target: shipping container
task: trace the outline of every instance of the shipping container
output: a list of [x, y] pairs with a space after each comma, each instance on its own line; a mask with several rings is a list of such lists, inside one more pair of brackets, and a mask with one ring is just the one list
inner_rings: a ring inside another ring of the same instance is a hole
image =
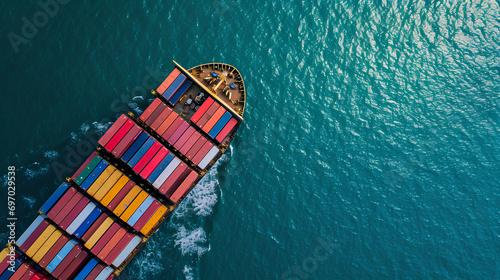
[[66, 270], [75, 259], [82, 251], [82, 247], [80, 244], [76, 244], [70, 251], [63, 259], [59, 264], [51, 273], [56, 279], [60, 279], [61, 274]]
[[78, 172], [72, 177], [76, 177], [75, 182], [81, 185], [84, 181], [102, 161], [102, 158], [95, 153], [97, 152], [95, 152], [88, 158], [92, 158], [91, 162], [84, 168], [82, 172], [78, 173]]
[[133, 168], [133, 169], [138, 175], [142, 170], [149, 162], [160, 149], [163, 146], [158, 142], [154, 142], [153, 144], [140, 160], [137, 163]]
[[28, 237], [23, 244], [19, 247], [22, 252], [27, 252], [32, 246], [35, 242], [49, 226], [50, 225], [47, 220], [43, 220], [37, 227]]
[[192, 159], [193, 163], [197, 164], [198, 166], [201, 161], [207, 154], [213, 146], [208, 140], [203, 146], [196, 154]]
[[102, 210], [98, 207], [96, 206], [93, 210], [85, 219], [73, 234], [77, 237], [82, 237], [91, 226], [102, 213]]
[[193, 83], [186, 79], [184, 82], [177, 90], [168, 100], [172, 105], [175, 105]]
[[191, 118], [190, 120], [194, 123], [197, 123], [199, 120], [207, 111], [212, 105], [214, 102], [214, 100], [210, 97], [208, 97], [200, 107]]
[[83, 197], [82, 197], [78, 203], [78, 204], [73, 207], [73, 208], [60, 224], [61, 229], [66, 230], [68, 233], [68, 227], [74, 222], [78, 215], [80, 215], [85, 208], [90, 202], [89, 198]]
[[174, 69], [169, 75], [156, 90], [159, 94], [163, 94], [176, 78], [179, 76], [180, 72], [178, 69]]
[[91, 271], [85, 279], [86, 280], [95, 280], [99, 274], [103, 271], [106, 266], [107, 265], [101, 264], [103, 263], [98, 263]]
[[176, 130], [172, 135], [172, 136], [168, 138], [168, 142], [172, 145], [176, 144], [175, 143], [182, 135], [187, 129], [189, 126], [189, 124], [183, 120], [179, 127]]
[[33, 265], [27, 262], [25, 262], [19, 266], [15, 271], [11, 277], [10, 276], [9, 280], [18, 280], [23, 277], [24, 274], [30, 269], [31, 269], [32, 266]]
[[95, 245], [108, 229], [114, 222], [112, 218], [108, 217], [107, 219], [103, 221], [95, 231], [85, 243], [84, 245], [88, 250], [92, 249], [94, 245]]
[[141, 204], [137, 209], [126, 222], [131, 226], [133, 227], [135, 224], [139, 219], [145, 212], [149, 207], [155, 200], [153, 197], [149, 196], [141, 203]]
[[118, 180], [124, 176], [122, 172], [119, 170], [115, 170], [111, 175], [106, 181], [93, 196], [97, 201], [101, 201], [104, 197], [110, 190], [118, 181]]
[[170, 163], [174, 156], [172, 153], [168, 153], [162, 161], [158, 165], [149, 176], [147, 179], [149, 182], [153, 183], [160, 175], [164, 170]]
[[222, 106], [217, 109], [217, 110], [210, 118], [205, 124], [202, 129], [204, 131], [207, 133], [209, 132], [226, 112], [226, 111]]
[[179, 88], [184, 81], [186, 80], [186, 76], [182, 75], [184, 74], [179, 74], [179, 75], [172, 83], [162, 95], [168, 100]]
[[173, 111], [169, 107], [165, 107], [163, 111], [150, 126], [152, 129], [156, 131], [167, 118]]
[[130, 242], [127, 245], [116, 258], [112, 263], [115, 267], [119, 267], [129, 256], [136, 247], [142, 242], [142, 238], [138, 236], [134, 236]]
[[148, 126], [151, 126], [158, 118], [163, 112], [167, 106], [165, 103], [161, 102], [159, 105], [151, 115], [145, 122]]
[[[40, 272], [40, 270], [34, 267], [32, 267], [18, 280], [28, 280], [33, 279], [31, 278], [35, 276], [34, 275]], [[10, 279], [14, 280], [16, 279], [12, 278]]]
[[147, 140], [148, 138], [149, 140], [149, 136], [147, 133], [143, 132], [142, 132], [129, 148], [125, 151], [124, 155], [121, 157], [124, 162], [128, 162], [133, 156]]
[[170, 198], [175, 191], [184, 181], [187, 177], [192, 171], [192, 169], [190, 168], [186, 168], [183, 172], [175, 181], [165, 194], [166, 196]]
[[76, 245], [80, 244], [77, 240], [73, 239], [69, 240], [46, 267], [46, 270], [51, 273], [55, 270], [64, 259]]
[[61, 235], [54, 245], [53, 245], [40, 261], [38, 263], [41, 267], [46, 268], [46, 267], [55, 257], [60, 250], [66, 245], [69, 240], [65, 235]]
[[136, 183], [132, 181], [128, 181], [118, 192], [111, 200], [107, 206], [106, 206], [110, 211], [114, 211], [116, 208], [125, 197], [127, 196], [134, 186], [136, 186]]
[[149, 118], [160, 104], [162, 104], [161, 100], [157, 98], [155, 99], [154, 99], [152, 103], [147, 107], [145, 111], [141, 114], [140, 119], [144, 122]]
[[14, 273], [25, 261], [23, 258], [16, 258], [14, 262], [14, 265], [12, 270], [10, 269], [6, 269], [0, 276], [0, 280], [6, 280], [10, 278]]
[[164, 182], [159, 189], [160, 192], [166, 195], [168, 191], [172, 188], [175, 182], [181, 175], [185, 170], [190, 169], [186, 164], [182, 163], [181, 163]]
[[101, 213], [101, 215], [93, 222], [85, 233], [81, 238], [83, 241], [87, 242], [91, 237], [98, 229], [104, 222], [104, 221], [108, 219], [110, 217], [105, 213]]
[[47, 214], [47, 217], [51, 219], [52, 220], [56, 219], [55, 218], [77, 192], [77, 191], [74, 187], [70, 187], [66, 192], [51, 209]]
[[39, 213], [43, 214], [48, 212], [67, 190], [68, 190], [69, 186], [66, 182], [63, 182], [57, 189], [42, 206], [39, 210]]
[[153, 201], [152, 203], [144, 213], [133, 226], [134, 229], [138, 231], [142, 231], [141, 230], [144, 226], [150, 219], [152, 216], [157, 210], [160, 207], [161, 203], [157, 201]]
[[109, 278], [114, 271], [114, 269], [113, 268], [108, 266], [103, 269], [95, 279], [96, 280], [105, 280]]
[[156, 130], [157, 134], [159, 135], [163, 135], [165, 132], [179, 116], [176, 112], [172, 111], [162, 124]]
[[168, 209], [166, 206], [162, 205], [161, 205], [148, 221], [146, 223], [142, 229], [141, 228], [140, 232], [145, 235], [149, 235], [152, 229], [155, 228], [155, 227], [161, 218], [163, 218], [166, 214]]
[[127, 232], [113, 248], [113, 250], [109, 252], [109, 253], [104, 260], [104, 263], [109, 264], [107, 263], [111, 264], [122, 251], [132, 239], [135, 235]]
[[99, 253], [113, 236], [114, 236], [119, 229], [122, 228], [118, 223], [113, 223], [96, 243], [90, 250], [96, 257]]
[[86, 264], [80, 272], [79, 272], [75, 278], [75, 280], [84, 280], [90, 273], [100, 261], [95, 258], [91, 258]]
[[214, 102], [206, 112], [202, 116], [196, 123], [197, 126], [201, 128], [205, 125], [208, 121], [216, 112], [221, 106], [216, 102]]
[[101, 250], [97, 255], [98, 258], [104, 261], [107, 265], [111, 265], [111, 262], [107, 261], [106, 257], [114, 250], [114, 248], [127, 232], [127, 230], [123, 228], [118, 228], [117, 232], [116, 232]]
[[231, 118], [232, 116], [229, 112], [225, 112], [224, 114], [215, 125], [208, 133], [210, 137], [215, 139], [215, 138], [220, 131], [221, 131]]
[[96, 204], [92, 202], [89, 202], [84, 208], [81, 212], [78, 213], [78, 214], [71, 223], [66, 230], [69, 234], [73, 234], [82, 224], [92, 212], [95, 208]]
[[41, 245], [40, 249], [33, 255], [32, 260], [36, 262], [38, 264], [41, 260], [49, 250], [57, 241], [62, 235], [62, 232], [58, 230], [54, 230], [54, 231], [45, 242]]
[[165, 169], [153, 183], [153, 186], [158, 189], [160, 188], [167, 179], [177, 167], [181, 162], [178, 158], [175, 157]]
[[[70, 212], [79, 202], [83, 197], [82, 193], [76, 192], [73, 196], [61, 210], [54, 218], [51, 218], [53, 222], [60, 226], [62, 222]], [[50, 211], [49, 214], [51, 214]]]
[[236, 119], [232, 118], [231, 118], [221, 131], [218, 135], [217, 133], [216, 140], [220, 143], [222, 143], [229, 133], [231, 132], [238, 122]]
[[38, 227], [44, 220], [44, 217], [41, 215], [39, 215], [24, 232], [18, 239], [16, 242], [17, 246], [20, 247], [24, 244], [24, 243], [29, 237]]
[[180, 198], [184, 196], [184, 195], [189, 189], [194, 182], [198, 177], [199, 175], [196, 171], [192, 171], [181, 184], [175, 191], [173, 194], [170, 198], [175, 204]]
[[54, 225], [49, 225], [40, 235], [35, 241], [28, 249], [28, 250], [24, 253], [32, 259], [34, 255], [53, 233], [56, 229]]
[[201, 169], [205, 169], [210, 162], [220, 151], [216, 146], [213, 146], [205, 156], [200, 162], [199, 164], [198, 164]]
[[141, 177], [147, 179], [155, 169], [158, 166], [168, 153], [168, 151], [165, 147], [161, 147], [160, 149], [149, 162], [142, 170], [139, 174]]
[[194, 157], [203, 146], [209, 142], [205, 137], [201, 136], [195, 143], [193, 146], [185, 155], [192, 161]]
[[132, 120], [128, 119], [116, 133], [107, 143], [104, 147], [105, 147], [106, 150], [111, 151], [112, 151], [123, 138], [134, 125], [134, 123]]
[[193, 132], [193, 133], [186, 142], [180, 149], [178, 149], [180, 153], [184, 154], [182, 155], [187, 155], [188, 152], [193, 146], [200, 137], [202, 137], [200, 133], [196, 131]]
[[153, 137], [149, 137], [148, 139], [128, 162], [128, 165], [132, 167], [133, 168], [137, 163], [151, 147], [156, 141]]
[[123, 113], [106, 132], [100, 139], [98, 142], [100, 145], [104, 147], [115, 134], [128, 119]]
[[131, 146], [143, 131], [139, 126], [135, 125], [134, 125], [123, 138], [112, 151], [112, 154], [117, 157], [122, 157], [124, 154]]
[[95, 194], [101, 187], [110, 177], [116, 170], [116, 169], [117, 168], [112, 165], [108, 165], [106, 168], [91, 185], [90, 187], [86, 189], [88, 194], [92, 196], [96, 195]]
[[80, 185], [84, 190], [86, 190], [90, 187], [109, 165], [108, 161], [102, 160], [96, 167]]
[[113, 211], [113, 214], [114, 212], [116, 216], [120, 217], [121, 215], [132, 202], [142, 190], [139, 186], [135, 185], [125, 197], [118, 205]]
[[178, 150], [180, 150], [182, 147], [189, 139], [193, 134], [195, 132], [195, 128], [191, 126], [189, 126], [185, 132], [181, 135], [177, 141], [170, 143]]
[[168, 140], [175, 132], [181, 125], [181, 124], [186, 123], [180, 116], [175, 119], [175, 120], [169, 128], [162, 134], [162, 138], [163, 138], [166, 140]]
[[59, 279], [64, 280], [74, 279], [78, 272], [82, 269], [89, 257], [89, 255], [85, 250], [81, 250], [79, 253], [70, 263], [59, 277]]
[[143, 190], [142, 190], [130, 204], [125, 210], [120, 217], [123, 221], [128, 221], [133, 214], [149, 195]]

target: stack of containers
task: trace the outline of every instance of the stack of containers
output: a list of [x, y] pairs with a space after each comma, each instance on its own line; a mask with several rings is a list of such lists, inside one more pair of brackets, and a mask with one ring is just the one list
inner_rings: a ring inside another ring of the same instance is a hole
[[185, 75], [181, 74], [178, 69], [174, 69], [174, 70], [164, 81], [158, 88], [157, 91], [159, 93], [169, 101], [173, 105], [175, 105], [185, 93], [193, 83], [187, 79]]
[[14, 266], [10, 267], [10, 261], [11, 261], [9, 248], [5, 248], [4, 250], [0, 252], [0, 279], [25, 280], [31, 279], [38, 280], [46, 280], [50, 279], [43, 271], [40, 267], [32, 263], [22, 256], [22, 252], [15, 251], [13, 257]]
[[228, 112], [221, 106], [210, 97], [208, 97], [196, 112], [191, 118], [190, 120], [194, 123], [204, 131], [211, 137], [220, 143], [222, 143], [227, 136], [233, 129], [237, 125], [238, 121]]
[[[83, 188], [101, 204], [112, 212], [118, 217], [136, 230], [147, 236], [149, 236], [154, 228], [167, 212], [167, 207], [162, 204], [139, 187], [135, 182], [131, 180], [120, 171], [109, 164], [94, 152], [84, 163], [71, 178]], [[108, 168], [112, 168], [112, 172], [105, 173]], [[107, 165], [106, 169], [103, 165]]]
[[[212, 144], [207, 138], [198, 132], [195, 128], [191, 126], [181, 117], [175, 112], [174, 112], [157, 98], [149, 106], [139, 118], [147, 124], [180, 152], [186, 156], [190, 160], [202, 169], [206, 168], [210, 162], [220, 151], [217, 147]], [[226, 111], [223, 107], [222, 110]]]
[[[150, 182], [160, 192], [175, 202], [184, 195], [180, 190], [189, 190], [184, 187], [187, 185], [191, 186], [198, 176], [196, 172], [174, 155], [146, 132], [139, 128], [139, 130], [134, 130], [135, 124], [123, 114], [99, 140], [99, 144], [118, 158], [120, 158], [126, 163], [139, 175]], [[82, 187], [86, 186], [83, 182]]]

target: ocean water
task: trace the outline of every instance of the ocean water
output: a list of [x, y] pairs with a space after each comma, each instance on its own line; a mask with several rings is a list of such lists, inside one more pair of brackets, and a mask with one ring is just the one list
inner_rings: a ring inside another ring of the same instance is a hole
[[[42, 7], [34, 1], [0, 1], [2, 34], [0, 63], [2, 78], [0, 174], [6, 174], [8, 165], [16, 166], [18, 236], [33, 221], [36, 211], [55, 189], [61, 179], [72, 174], [95, 146], [95, 140], [122, 111], [140, 113], [152, 99], [150, 92], [172, 71], [174, 59], [186, 68], [209, 62], [224, 62], [236, 66], [243, 75], [247, 92], [245, 119], [230, 149], [130, 264], [118, 279], [500, 279], [500, 5], [498, 1], [245, 1], [234, 0], [184, 1], [73, 1], [49, 7], [52, 15], [44, 17]], [[2, 176], [2, 200], [6, 201], [6, 175]], [[0, 220], [6, 221], [7, 207], [2, 203]], [[7, 229], [0, 231], [0, 242], [5, 244]], [[37, 23], [36, 30], [24, 26], [26, 21]]]

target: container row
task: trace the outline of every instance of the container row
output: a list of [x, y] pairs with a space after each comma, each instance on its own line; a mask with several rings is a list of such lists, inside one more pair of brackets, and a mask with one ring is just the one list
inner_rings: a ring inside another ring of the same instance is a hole
[[186, 78], [186, 76], [180, 73], [180, 71], [176, 68], [164, 81], [158, 88], [157, 91], [159, 93], [169, 101], [173, 105], [175, 105], [187, 91], [192, 84], [190, 80]]
[[[27, 260], [23, 255], [23, 253], [16, 250], [14, 250], [11, 254], [10, 249], [6, 248], [0, 252], [0, 279], [3, 280], [11, 279], [12, 280], [49, 280], [50, 278], [45, 274], [41, 268]], [[11, 262], [13, 263], [11, 266]]]
[[204, 131], [211, 137], [220, 143], [224, 141], [228, 134], [231, 132], [238, 122], [225, 108], [215, 101], [209, 96], [203, 103], [200, 107], [191, 118], [190, 120], [194, 123]]
[[171, 109], [164, 104], [160, 99], [155, 99], [140, 117], [148, 125], [179, 151], [202, 169], [205, 169], [208, 165], [220, 151], [217, 147], [212, 144], [206, 137], [201, 134], [193, 127], [188, 124], [184, 119]]
[[100, 270], [95, 269], [87, 271], [84, 269], [93, 258], [92, 254], [86, 249], [83, 243], [79, 240], [68, 235], [64, 231], [50, 223], [45, 215], [40, 215], [19, 238], [16, 243], [20, 250], [40, 267], [44, 269], [57, 279], [100, 279], [104, 280], [112, 278], [113, 268], [100, 262]]
[[[198, 177], [198, 173], [189, 166], [183, 162], [146, 132], [139, 127], [130, 120], [126, 116], [122, 115], [110, 128], [99, 141], [104, 148], [127, 163], [133, 170], [143, 178], [149, 181], [156, 189], [174, 202], [176, 202], [185, 195], [189, 188]], [[197, 151], [196, 155], [201, 154], [203, 151]], [[205, 154], [209, 153], [206, 150]]]
[[[95, 198], [100, 204], [108, 209], [118, 217], [136, 230], [147, 236], [151, 234], [160, 220], [167, 214], [167, 207], [163, 205], [126, 176], [120, 171], [99, 156], [94, 152], [84, 163], [82, 166], [72, 177], [86, 192]], [[46, 203], [49, 204], [58, 199], [58, 192], [64, 192], [58, 190], [53, 195]], [[82, 211], [82, 207], [77, 205], [74, 211]], [[44, 205], [40, 211], [45, 214], [46, 208]], [[82, 205], [86, 203], [82, 201]]]

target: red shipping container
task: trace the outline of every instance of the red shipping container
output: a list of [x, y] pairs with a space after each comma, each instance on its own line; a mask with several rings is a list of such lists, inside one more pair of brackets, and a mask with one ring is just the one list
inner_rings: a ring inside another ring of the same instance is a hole
[[182, 163], [172, 172], [172, 173], [162, 185], [159, 189], [160, 192], [164, 194], [166, 194], [172, 187], [174, 183], [184, 171], [188, 168], [189, 168], [186, 164]]
[[[33, 268], [29, 269], [20, 279], [21, 280], [28, 280], [32, 279], [32, 277], [39, 272], [39, 270], [35, 268]], [[12, 277], [9, 279], [13, 279]]]
[[108, 142], [115, 134], [128, 119], [123, 113], [100, 139], [98, 142], [100, 145], [104, 147]]
[[140, 119], [145, 122], [151, 115], [155, 110], [162, 102], [160, 99], [156, 98], [146, 109], [142, 114], [141, 113]]
[[216, 137], [216, 140], [220, 143], [222, 142], [235, 126], [238, 122], [236, 119], [232, 118], [231, 118], [221, 131], [220, 131]]
[[75, 188], [74, 187], [70, 187], [66, 192], [50, 210], [47, 214], [47, 217], [53, 220], [66, 205], [77, 192]]
[[46, 268], [46, 267], [52, 260], [57, 254], [65, 245], [69, 240], [66, 236], [62, 235], [56, 242], [49, 250], [40, 261], [39, 264], [41, 267]]
[[168, 197], [172, 196], [172, 195], [176, 190], [184, 181], [187, 177], [193, 170], [190, 168], [186, 168], [183, 172], [175, 181], [169, 189], [165, 194]]
[[84, 266], [86, 263], [85, 261], [87, 260], [89, 255], [88, 254], [85, 250], [82, 250], [73, 260], [68, 266], [62, 274], [60, 275], [59, 279], [64, 280], [73, 279], [80, 271]]
[[168, 142], [173, 145], [175, 144], [175, 143], [182, 135], [187, 129], [189, 126], [189, 124], [187, 122], [183, 121], [179, 127], [176, 130], [170, 138], [168, 138]]
[[198, 140], [189, 151], [185, 155], [191, 160], [193, 160], [194, 157], [198, 152], [208, 141], [205, 137], [201, 136]]
[[30, 269], [31, 269], [32, 265], [26, 262], [22, 263], [12, 275], [9, 279], [17, 280], [21, 279], [26, 272]]
[[60, 226], [65, 231], [68, 227], [80, 213], [87, 205], [90, 201], [87, 197], [83, 197], [82, 198], [78, 203], [70, 212], [64, 219], [61, 223]]
[[180, 137], [175, 143], [172, 143], [177, 150], [181, 150], [180, 149], [188, 140], [195, 131], [195, 128], [191, 126], [190, 125], [187, 129]]
[[54, 219], [52, 219], [56, 224], [60, 225], [64, 219], [78, 203], [82, 198], [83, 196], [81, 193], [77, 192], [75, 194], [68, 202], [65, 206], [57, 215]]
[[162, 138], [165, 138], [163, 139], [168, 140], [174, 133], [179, 127], [182, 123], [186, 123], [185, 122], [181, 117], [178, 117], [167, 130], [163, 133]]
[[176, 78], [179, 76], [180, 72], [177, 68], [175, 68], [156, 90], [159, 94], [163, 94]]
[[186, 155], [188, 152], [193, 146], [199, 138], [200, 138], [201, 134], [195, 130], [193, 133], [186, 142], [179, 150], [182, 154]]
[[220, 105], [216, 102], [214, 102], [207, 111], [196, 123], [200, 128], [204, 126], [208, 121], [215, 113], [220, 107]]
[[126, 246], [132, 239], [135, 235], [134, 235], [130, 233], [126, 233], [120, 240], [113, 249], [106, 257], [104, 261], [106, 263], [112, 263], [118, 256]]
[[195, 123], [199, 122], [198, 121], [206, 112], [214, 102], [214, 100], [210, 97], [208, 97], [200, 107], [191, 118], [190, 120]]
[[113, 155], [117, 156], [115, 157], [120, 157], [127, 151], [143, 130], [139, 126], [135, 125], [127, 132], [127, 133], [123, 138], [112, 151]]
[[115, 234], [118, 230], [120, 227], [121, 229], [120, 225], [115, 222], [108, 229], [102, 236], [94, 246], [92, 247], [91, 252], [95, 255], [97, 256], [98, 254], [102, 249]]
[[217, 111], [214, 113], [203, 127], [202, 129], [207, 133], [209, 133], [209, 132], [215, 125], [224, 114], [226, 111], [226, 110], [223, 106], [219, 107]]
[[158, 151], [163, 146], [158, 142], [154, 142], [152, 146], [150, 148], [144, 155], [137, 163], [133, 168], [134, 171], [139, 174], [141, 170], [145, 167]]
[[164, 134], [167, 129], [168, 129], [177, 118], [179, 115], [175, 112], [173, 111], [167, 118], [159, 127], [156, 131], [159, 135], [160, 135]]
[[84, 234], [81, 239], [87, 242], [88, 240], [95, 232], [101, 225], [109, 216], [107, 214], [103, 213], [102, 213]]
[[208, 152], [213, 146], [213, 144], [207, 141], [204, 145], [196, 154], [193, 158], [192, 161], [196, 164], [198, 165]]
[[68, 267], [74, 260], [79, 253], [82, 252], [82, 247], [79, 243], [78, 245], [74, 246], [68, 254], [64, 258], [51, 274], [56, 278], [59, 278], [60, 276]]
[[164, 110], [167, 106], [166, 104], [162, 102], [159, 105], [151, 115], [145, 122], [148, 126], [152, 126], [150, 125], [162, 114]]
[[140, 173], [140, 176], [147, 179], [149, 176], [159, 164], [165, 157], [168, 153], [168, 150], [164, 147], [162, 147], [154, 156], [151, 160], [144, 168]]
[[[117, 231], [97, 255], [98, 258], [104, 261], [105, 261], [108, 255], [127, 232], [128, 231], [123, 228], [119, 228]], [[108, 265], [111, 265], [111, 262], [104, 262]]]
[[49, 224], [45, 219], [33, 232], [20, 247], [20, 250], [24, 252], [25, 253], [42, 233], [49, 225]]
[[127, 121], [116, 133], [108, 142], [104, 147], [109, 151], [112, 151], [123, 138], [127, 133], [134, 125], [134, 122], [131, 120], [127, 120]]
[[138, 231], [140, 231], [145, 225], [156, 211], [156, 210], [160, 207], [161, 203], [157, 201], [154, 201], [148, 208], [134, 225], [133, 228]]
[[168, 107], [165, 107], [165, 108], [161, 114], [158, 117], [151, 125], [151, 128], [156, 131], [172, 112], [172, 109]]
[[190, 187], [193, 183], [198, 177], [198, 173], [197, 173], [193, 170], [186, 178], [177, 189], [170, 198], [172, 201], [176, 203], [180, 198], [184, 196], [184, 194], [188, 191]]
[[93, 280], [97, 278], [97, 277], [100, 273], [106, 266], [100, 263], [98, 263], [92, 270], [84, 280]]

